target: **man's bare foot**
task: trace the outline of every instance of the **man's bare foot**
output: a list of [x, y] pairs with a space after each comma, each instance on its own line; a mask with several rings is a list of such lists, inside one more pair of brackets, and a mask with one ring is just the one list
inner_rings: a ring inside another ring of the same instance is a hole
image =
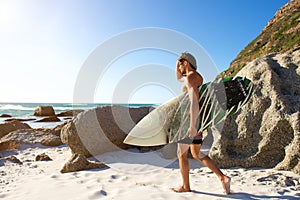
[[180, 192], [178, 193], [185, 192], [190, 192], [191, 190], [189, 188], [187, 189], [182, 186], [178, 186], [180, 187], [172, 188], [170, 189], [173, 190], [175, 192]]
[[224, 190], [224, 193], [227, 194], [225, 195], [230, 194], [230, 186], [231, 178], [227, 176], [226, 176], [220, 181], [222, 182], [222, 186]]

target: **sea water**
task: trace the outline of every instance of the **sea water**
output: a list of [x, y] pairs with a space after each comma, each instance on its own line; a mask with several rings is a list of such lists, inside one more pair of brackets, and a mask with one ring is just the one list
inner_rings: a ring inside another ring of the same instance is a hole
[[[7, 114], [11, 116], [13, 117], [11, 118], [28, 119], [33, 119], [31, 118], [39, 119], [39, 117], [34, 116], [34, 110], [39, 106], [52, 106], [55, 112], [55, 114], [57, 114], [71, 110], [79, 109], [80, 110], [86, 110], [101, 106], [109, 106], [116, 105], [128, 107], [140, 107], [145, 106], [149, 107], [151, 106], [155, 107], [158, 105], [154, 104], [106, 104], [102, 103], [88, 104], [84, 104], [62, 103], [0, 103], [0, 115]], [[37, 127], [47, 127], [56, 125], [57, 123], [52, 122], [48, 123], [34, 123], [34, 121], [26, 121], [26, 123], [27, 123], [34, 128]], [[5, 122], [8, 118], [2, 118], [0, 117], [0, 124]]]

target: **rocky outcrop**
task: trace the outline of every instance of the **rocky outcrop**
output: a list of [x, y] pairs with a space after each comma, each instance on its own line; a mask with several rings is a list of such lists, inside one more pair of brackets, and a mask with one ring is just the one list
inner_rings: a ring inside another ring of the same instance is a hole
[[75, 116], [80, 113], [84, 111], [85, 110], [78, 109], [74, 109], [76, 110], [71, 110], [63, 112], [60, 113], [55, 116], [62, 117]]
[[275, 23], [282, 18], [283, 18], [287, 15], [291, 13], [297, 12], [300, 7], [300, 1], [298, 0], [290, 0], [290, 2], [289, 2], [284, 5], [275, 13], [274, 18], [269, 21], [267, 25], [264, 29], [265, 30], [270, 26]]
[[277, 53], [262, 57], [255, 60], [250, 63], [238, 73], [239, 76], [245, 76], [252, 80], [255, 88], [252, 96], [249, 101], [242, 109], [240, 113], [226, 120], [225, 124], [220, 135], [220, 139], [217, 140], [210, 154], [215, 161], [222, 167], [230, 167], [234, 166], [276, 168], [278, 169], [291, 170], [299, 174], [300, 158], [300, 66], [300, 50], [287, 54], [281, 54]]
[[34, 116], [55, 116], [55, 112], [52, 106], [39, 106], [35, 109], [34, 114]]
[[19, 149], [21, 145], [26, 144], [32, 145], [37, 144], [41, 144], [45, 146], [58, 146], [63, 144], [60, 138], [60, 134], [62, 126], [66, 124], [64, 123], [62, 124], [57, 126], [51, 129], [44, 128], [32, 129], [21, 129], [14, 131], [11, 132], [0, 139], [0, 150], [10, 150]]
[[277, 52], [284, 53], [291, 52], [297, 49], [300, 49], [300, 39], [299, 35], [300, 23], [300, 0], [290, 0], [278, 10], [275, 14], [273, 19], [271, 19], [259, 35], [243, 49], [231, 63], [229, 68], [226, 71], [222, 72], [221, 76], [226, 77], [234, 76], [240, 70], [248, 63], [257, 58], [268, 54]]
[[66, 124], [63, 128], [61, 132], [61, 138], [63, 142], [69, 146], [73, 153], [81, 154], [87, 157], [100, 154], [107, 152], [130, 148], [133, 147], [122, 143], [128, 133], [135, 125], [135, 124], [147, 114], [152, 109], [148, 107], [132, 108], [125, 107], [119, 106], [106, 106], [104, 107], [99, 107], [92, 109], [86, 111], [79, 114], [72, 120]]
[[8, 122], [15, 121], [24, 122], [33, 121], [37, 119], [35, 118], [10, 118], [3, 121]]
[[0, 118], [8, 118], [13, 117], [11, 115], [7, 114], [2, 114], [1, 113]]
[[80, 154], [73, 154], [69, 161], [62, 167], [61, 172], [62, 173], [74, 172], [78, 171], [91, 169], [98, 168], [103, 168], [107, 167], [104, 163], [94, 162], [87, 160], [87, 158]]
[[38, 122], [60, 122], [61, 121], [58, 117], [54, 116], [50, 116], [52, 117], [48, 117], [35, 121]]
[[2, 124], [0, 124], [0, 138], [4, 136], [13, 131], [15, 131], [21, 129], [31, 129], [31, 128], [28, 124], [22, 123], [21, 122], [17, 120], [15, 120]]

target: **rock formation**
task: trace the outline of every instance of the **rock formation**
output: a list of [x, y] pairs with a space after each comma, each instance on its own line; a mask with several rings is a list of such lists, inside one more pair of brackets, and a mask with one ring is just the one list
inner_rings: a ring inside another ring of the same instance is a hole
[[300, 49], [291, 53], [282, 54], [278, 53], [271, 54], [254, 60], [241, 70], [238, 74], [240, 76], [245, 76], [253, 81], [255, 87], [252, 96], [249, 101], [238, 114], [226, 120], [225, 124], [220, 135], [220, 139], [216, 141], [211, 153], [212, 158], [221, 166], [226, 167], [240, 166], [247, 167], [260, 167], [271, 168], [275, 167], [278, 169], [291, 170], [300, 174], [300, 81]]
[[35, 118], [9, 118], [4, 120], [6, 122], [16, 121], [23, 122], [33, 121], [37, 119]]
[[0, 138], [4, 136], [13, 131], [15, 131], [21, 129], [30, 129], [32, 128], [28, 125], [24, 123], [22, 123], [17, 120], [12, 120], [14, 121], [7, 122], [3, 124], [0, 124]]
[[24, 144], [34, 145], [35, 144], [41, 144], [45, 146], [58, 146], [63, 144], [60, 138], [60, 136], [61, 128], [66, 124], [64, 123], [61, 124], [51, 129], [46, 128], [30, 129], [19, 129], [15, 131], [13, 131], [9, 133], [0, 139], [0, 150], [10, 150], [19, 149], [20, 146]]
[[80, 113], [84, 111], [85, 110], [77, 109], [73, 109], [75, 110], [71, 110], [63, 112], [62, 112], [56, 115], [56, 116], [61, 117], [75, 116]]
[[47, 154], [43, 153], [38, 155], [37, 155], [35, 159], [35, 161], [52, 161], [52, 160]]
[[61, 172], [61, 173], [74, 172], [78, 171], [91, 169], [98, 168], [103, 168], [107, 167], [104, 163], [94, 162], [87, 160], [87, 158], [80, 154], [73, 154], [72, 156], [66, 164], [62, 167]]
[[92, 155], [96, 155], [111, 151], [130, 148], [133, 147], [122, 143], [128, 133], [142, 117], [149, 113], [150, 109], [149, 107], [133, 108], [124, 107], [120, 106], [106, 106], [104, 107], [97, 107], [97, 108], [88, 110], [79, 114], [72, 120], [65, 125], [62, 130], [61, 134], [61, 138], [63, 142], [69, 146], [73, 153], [77, 153], [89, 157]]
[[300, 0], [291, 0], [284, 5], [277, 11], [272, 19], [268, 23], [257, 37], [244, 48], [241, 51], [237, 56], [231, 63], [229, 68], [226, 71], [222, 72], [221, 76], [234, 76], [240, 70], [248, 63], [257, 58], [272, 53], [280, 52], [281, 53], [291, 52], [295, 50], [300, 48], [300, 32], [299, 34], [300, 26]]
[[35, 121], [36, 122], [60, 122], [61, 121], [58, 117], [54, 116], [49, 116], [51, 117], [46, 117], [42, 119]]
[[39, 106], [35, 109], [34, 114], [34, 116], [55, 116], [55, 112], [52, 106]]
[[8, 118], [13, 117], [11, 115], [7, 114], [1, 114], [0, 117], [3, 118]]
[[253, 96], [250, 101], [243, 109], [241, 113], [230, 119], [226, 120], [221, 137], [222, 142], [219, 140], [211, 154], [223, 166], [234, 166], [239, 165], [247, 167], [259, 166], [290, 170], [300, 174], [299, 121], [299, 94], [299, 70], [300, 28], [300, 0], [291, 0], [280, 8], [258, 36], [243, 49], [230, 65], [228, 69], [219, 75], [224, 77], [233, 76], [238, 73], [238, 75], [244, 75], [253, 80], [256, 87]]
[[4, 160], [9, 161], [11, 162], [14, 163], [21, 165], [23, 164], [23, 162], [19, 160], [16, 156], [11, 155], [7, 157], [2, 160], [6, 161]]

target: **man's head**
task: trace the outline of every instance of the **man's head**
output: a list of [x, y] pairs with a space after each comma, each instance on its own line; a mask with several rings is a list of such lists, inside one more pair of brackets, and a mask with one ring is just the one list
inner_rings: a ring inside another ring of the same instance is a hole
[[194, 70], [195, 70], [197, 69], [197, 65], [195, 57], [191, 54], [187, 52], [183, 52], [178, 58], [178, 61], [183, 62], [183, 61], [187, 61]]

